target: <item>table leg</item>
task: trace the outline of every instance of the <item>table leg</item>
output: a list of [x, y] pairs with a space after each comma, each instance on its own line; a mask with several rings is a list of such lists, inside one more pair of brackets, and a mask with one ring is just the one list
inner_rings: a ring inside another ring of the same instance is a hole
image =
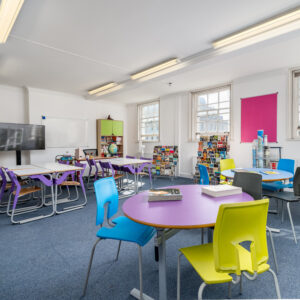
[[158, 247], [159, 257], [159, 300], [167, 300], [167, 283], [166, 264], [166, 247], [165, 234], [164, 229], [158, 229], [158, 237], [161, 237], [161, 242], [160, 242]]

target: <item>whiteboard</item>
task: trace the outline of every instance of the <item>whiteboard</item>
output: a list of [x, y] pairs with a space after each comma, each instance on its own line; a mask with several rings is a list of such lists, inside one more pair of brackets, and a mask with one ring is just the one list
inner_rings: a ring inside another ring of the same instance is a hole
[[45, 125], [46, 143], [46, 148], [75, 148], [88, 146], [87, 136], [88, 130], [88, 121], [83, 119], [67, 118], [58, 118], [45, 116], [45, 119], [42, 119], [42, 125]]

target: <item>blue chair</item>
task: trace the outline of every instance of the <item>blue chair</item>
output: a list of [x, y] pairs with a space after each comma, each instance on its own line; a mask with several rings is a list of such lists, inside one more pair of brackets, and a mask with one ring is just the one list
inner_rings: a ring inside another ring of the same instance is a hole
[[208, 172], [206, 166], [199, 164], [198, 163], [199, 174], [200, 172], [200, 177], [199, 184], [202, 185], [209, 185], [210, 181], [209, 183], [209, 177]]
[[[118, 258], [122, 241], [126, 241], [135, 243], [138, 245], [139, 259], [140, 296], [140, 299], [143, 299], [142, 278], [142, 248], [152, 238], [156, 231], [153, 227], [148, 226], [137, 223], [124, 216], [120, 216], [112, 220], [110, 219], [118, 212], [118, 193], [115, 181], [112, 177], [107, 177], [94, 182], [95, 194], [96, 194], [97, 210], [96, 224], [101, 226], [97, 233], [98, 238], [92, 249], [83, 295], [83, 297], [86, 293], [87, 286], [95, 249], [97, 245], [101, 240], [110, 239], [119, 240], [119, 244], [116, 259], [117, 260]], [[108, 205], [106, 217], [105, 215], [105, 205]], [[108, 227], [103, 226], [104, 221], [107, 221]]]
[[[293, 182], [292, 184], [293, 178], [291, 178], [289, 183], [286, 184], [281, 181], [269, 182], [270, 183], [266, 182], [262, 183], [262, 188], [265, 190], [275, 192], [275, 191], [279, 191], [285, 188], [293, 188]], [[280, 159], [278, 163], [277, 169], [280, 170], [289, 172], [294, 174], [295, 161], [291, 159]]]

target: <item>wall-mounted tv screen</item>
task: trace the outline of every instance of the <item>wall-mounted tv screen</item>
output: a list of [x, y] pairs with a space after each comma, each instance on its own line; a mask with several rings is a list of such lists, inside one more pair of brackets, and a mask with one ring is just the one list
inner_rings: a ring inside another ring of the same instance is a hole
[[45, 126], [43, 125], [19, 124], [11, 123], [0, 123], [0, 151], [27, 150], [32, 150], [45, 149]]

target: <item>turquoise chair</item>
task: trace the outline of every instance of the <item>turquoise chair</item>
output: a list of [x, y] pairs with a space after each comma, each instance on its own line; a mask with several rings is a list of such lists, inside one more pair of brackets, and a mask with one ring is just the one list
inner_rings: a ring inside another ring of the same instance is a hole
[[[272, 192], [279, 191], [285, 188], [293, 188], [293, 182], [292, 184], [293, 178], [291, 178], [289, 183], [286, 184], [281, 181], [269, 182], [265, 182], [262, 184], [262, 188], [265, 190], [272, 191]], [[280, 159], [278, 163], [277, 169], [280, 170], [289, 172], [293, 174], [294, 174], [295, 161], [291, 159]]]
[[208, 172], [206, 166], [199, 164], [198, 163], [198, 167], [200, 175], [199, 184], [202, 185], [209, 185], [210, 181], [209, 183], [209, 177]]
[[[156, 231], [153, 227], [148, 226], [137, 223], [124, 216], [118, 217], [112, 220], [110, 219], [118, 212], [118, 193], [115, 181], [113, 177], [107, 177], [94, 182], [95, 194], [96, 194], [97, 210], [96, 225], [100, 225], [101, 227], [96, 234], [98, 238], [93, 247], [90, 258], [86, 280], [84, 288], [83, 297], [86, 293], [86, 291], [94, 254], [97, 244], [102, 240], [110, 239], [119, 240], [119, 244], [116, 259], [117, 260], [118, 258], [122, 241], [126, 241], [135, 243], [138, 245], [139, 259], [139, 267], [140, 289], [139, 293], [140, 299], [143, 299], [142, 278], [142, 248], [152, 238]], [[109, 227], [104, 227], [103, 225], [105, 218]], [[105, 205], [108, 204], [107, 211], [107, 216], [105, 216]]]

